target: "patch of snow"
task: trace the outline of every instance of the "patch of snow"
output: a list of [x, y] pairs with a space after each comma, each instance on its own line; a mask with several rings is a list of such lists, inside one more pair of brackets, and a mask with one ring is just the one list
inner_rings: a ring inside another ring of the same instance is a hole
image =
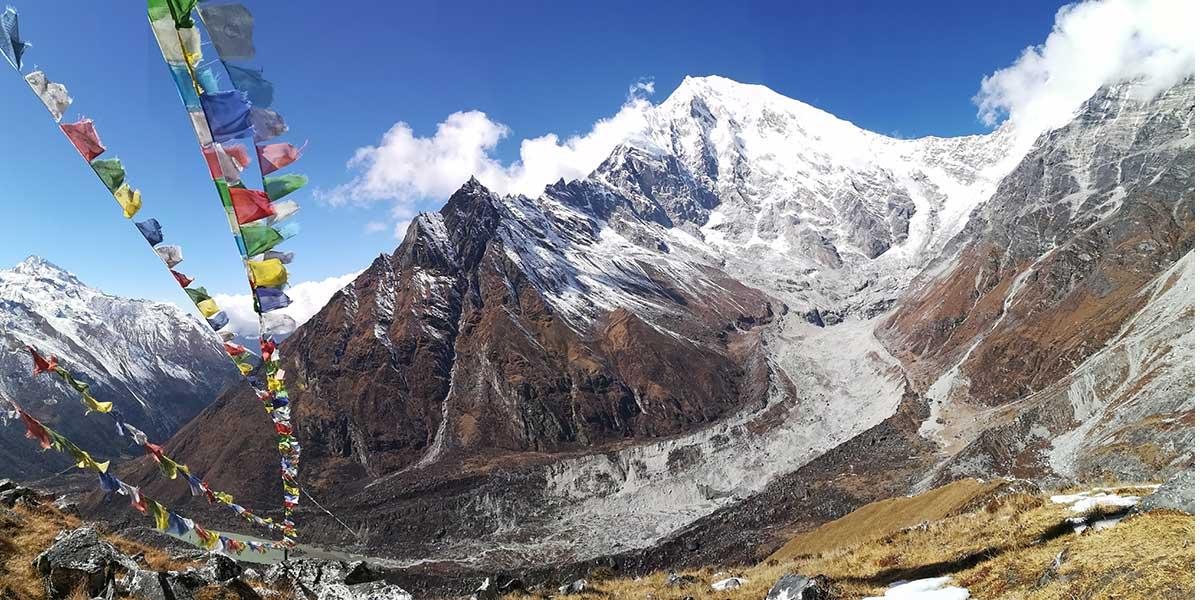
[[971, 596], [967, 589], [950, 585], [951, 577], [938, 577], [905, 582], [893, 583], [882, 596], [864, 598], [864, 600], [967, 600]]

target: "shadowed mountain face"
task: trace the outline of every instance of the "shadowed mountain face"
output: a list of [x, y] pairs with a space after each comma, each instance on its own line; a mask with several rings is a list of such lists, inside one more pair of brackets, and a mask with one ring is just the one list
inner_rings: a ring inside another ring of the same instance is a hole
[[[24, 346], [31, 343], [47, 356], [54, 355], [79, 379], [88, 383], [96, 397], [109, 402], [130, 422], [158, 440], [166, 440], [207, 405], [238, 375], [207, 326], [170, 304], [115, 297], [86, 286], [73, 275], [39, 257], [31, 257], [12, 269], [0, 271], [0, 389], [1, 394], [18, 402], [34, 416], [104, 459], [129, 453], [128, 441], [114, 435], [112, 420], [102, 414], [85, 417], [76, 392], [51, 375], [33, 376], [32, 362]], [[57, 453], [42, 453], [36, 443], [24, 438], [24, 427], [16, 419], [0, 428], [0, 477], [37, 478], [63, 470], [70, 464]]]
[[[1191, 463], [1192, 423], [1181, 392], [1190, 384], [1194, 172], [1194, 97], [1189, 83], [1145, 99], [1130, 85], [1103, 89], [1062, 129], [1046, 133], [1029, 148], [1016, 148], [1009, 131], [963, 138], [894, 141], [759, 87], [706, 77], [691, 80], [645, 115], [645, 128], [583, 180], [551, 184], [540, 197], [499, 196], [472, 179], [440, 211], [416, 217], [398, 250], [379, 258], [282, 346], [305, 458], [300, 477], [308, 489], [361, 530], [360, 547], [376, 555], [481, 569], [620, 555], [644, 565], [668, 566], [701, 555], [735, 561], [772, 548], [774, 528], [816, 523], [881, 497], [924, 488], [948, 476], [1017, 474], [1045, 479], [1154, 478]], [[246, 391], [236, 391], [205, 411], [171, 442], [185, 460], [207, 464], [209, 481], [261, 507], [278, 504], [268, 421]], [[314, 508], [299, 517], [307, 537], [329, 543], [350, 538]], [[163, 483], [155, 492], [183, 501], [187, 491]], [[1169, 457], [1147, 453], [1155, 445], [1171, 448]]]

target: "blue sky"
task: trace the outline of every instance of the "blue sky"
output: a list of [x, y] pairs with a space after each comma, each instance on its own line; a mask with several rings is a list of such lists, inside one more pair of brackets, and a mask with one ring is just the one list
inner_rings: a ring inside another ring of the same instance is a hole
[[[714, 74], [765, 85], [877, 132], [904, 136], [965, 134], [986, 131], [971, 100], [983, 77], [1012, 63], [1024, 47], [1045, 41], [1060, 2], [890, 2], [801, 3], [651, 2], [336, 2], [266, 0], [245, 2], [256, 14], [257, 61], [276, 86], [276, 106], [293, 130], [285, 140], [310, 143], [305, 157], [290, 170], [311, 176], [310, 188], [295, 195], [304, 207], [297, 219], [304, 231], [287, 246], [296, 252], [292, 281], [312, 280], [354, 272], [397, 245], [387, 202], [335, 207], [313, 196], [313, 189], [331, 190], [353, 178], [345, 165], [359, 147], [375, 144], [398, 120], [409, 123], [417, 136], [427, 136], [454, 111], [479, 110], [511, 131], [493, 150], [502, 163], [517, 159], [520, 140], [554, 132], [562, 136], [587, 132], [595, 121], [619, 111], [631, 83], [649, 77], [657, 83], [652, 102], [665, 98], [684, 76]], [[94, 118], [111, 155], [124, 159], [131, 181], [144, 192], [147, 214], [161, 218], [170, 242], [182, 244], [188, 256], [180, 269], [196, 276], [213, 292], [244, 293], [244, 276], [187, 120], [145, 21], [141, 2], [10, 1], [20, 11], [22, 35], [34, 44], [26, 56], [26, 72], [37, 67], [67, 85], [75, 99], [74, 112]], [[8, 222], [0, 242], [0, 269], [36, 253], [77, 273], [85, 281], [112, 293], [185, 303], [181, 293], [18, 76], [5, 66], [0, 77], [0, 166]], [[418, 198], [417, 208], [436, 209], [445, 198]], [[389, 229], [367, 233], [368, 222], [389, 223]]]

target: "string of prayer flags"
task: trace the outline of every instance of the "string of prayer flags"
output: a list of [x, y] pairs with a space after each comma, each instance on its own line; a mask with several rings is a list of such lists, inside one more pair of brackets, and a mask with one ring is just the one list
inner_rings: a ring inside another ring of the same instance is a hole
[[0, 16], [0, 52], [14, 69], [20, 71], [22, 67], [22, 57], [29, 44], [21, 40], [19, 32], [19, 19], [18, 14], [14, 8], [8, 6]]
[[[255, 310], [259, 315], [259, 328], [267, 390], [259, 390], [254, 378], [249, 378], [276, 426], [284, 486], [284, 543], [293, 543], [296, 533], [291, 518], [299, 495], [295, 477], [301, 448], [292, 431], [286, 390], [273, 335], [292, 331], [296, 321], [275, 311], [292, 302], [282, 290], [288, 281], [285, 265], [292, 256], [273, 252], [276, 245], [298, 233], [298, 226], [292, 223], [280, 224], [299, 209], [295, 202], [275, 202], [306, 183], [301, 175], [265, 181], [265, 176], [294, 162], [302, 151], [287, 143], [260, 144], [289, 131], [284, 119], [268, 106], [275, 102], [274, 88], [259, 69], [229, 63], [234, 60], [249, 60], [254, 57], [252, 14], [243, 6], [234, 3], [195, 6], [235, 90], [220, 91], [205, 82], [195, 60], [198, 54], [188, 48], [188, 41], [200, 35], [192, 18], [182, 19], [183, 0], [149, 0], [148, 16], [173, 79], [179, 80], [185, 71], [192, 81], [177, 85], [227, 216], [251, 284]], [[253, 190], [242, 184], [242, 170], [249, 163], [225, 151], [222, 143], [245, 135], [247, 110], [260, 173], [268, 190]], [[254, 370], [244, 352], [230, 355], [247, 376]], [[164, 35], [169, 16], [177, 36]], [[197, 91], [200, 111], [191, 98], [191, 90]], [[216, 328], [214, 320], [226, 316], [219, 312], [208, 320]]]
[[225, 62], [254, 60], [255, 50], [252, 39], [254, 20], [250, 11], [240, 4], [231, 3], [229, 4], [207, 4], [199, 6], [198, 11], [209, 34], [210, 39], [220, 58]]
[[276, 201], [299, 189], [308, 183], [308, 176], [297, 174], [282, 175], [267, 177], [263, 177], [264, 188], [271, 201]]
[[72, 102], [66, 87], [61, 84], [49, 81], [43, 71], [35, 71], [24, 77], [26, 81], [53, 116], [56, 122], [61, 121], [63, 115]]
[[276, 143], [256, 146], [261, 171], [264, 176], [286, 167], [300, 158], [303, 148], [298, 148], [288, 143]]
[[61, 129], [85, 160], [90, 162], [106, 151], [106, 147], [102, 143], [91, 119], [81, 119], [73, 123], [65, 123], [60, 125]]
[[[125, 420], [117, 410], [106, 411], [114, 421], [118, 435], [130, 438], [133, 443], [142, 448], [156, 461], [161, 475], [169, 479], [175, 479], [183, 475], [193, 495], [205, 495], [212, 502], [225, 505], [236, 511], [238, 515], [249, 522], [282, 532], [283, 527], [268, 519], [264, 519], [235, 504], [232, 495], [211, 490], [207, 484], [193, 475], [187, 466], [179, 463], [167, 455], [162, 447], [149, 441], [147, 434]], [[43, 449], [54, 448], [73, 457], [80, 468], [91, 468], [100, 474], [101, 488], [107, 491], [117, 491], [122, 484], [107, 472], [108, 462], [98, 463], [86, 452], [56, 432], [44, 426], [36, 419], [25, 413], [14, 403], [9, 402], [26, 426], [26, 436], [39, 442]], [[89, 386], [73, 377], [68, 370], [58, 364], [56, 357], [46, 359], [32, 346], [27, 346], [37, 372], [54, 372], [70, 384], [83, 396], [90, 397]], [[144, 502], [145, 508], [151, 508], [150, 502]], [[249, 356], [249, 352], [242, 348], [242, 353]]]
[[220, 144], [214, 143], [203, 151], [212, 178], [224, 178], [227, 183], [235, 184], [240, 181], [240, 174], [250, 162], [250, 158], [244, 146], [237, 144]]

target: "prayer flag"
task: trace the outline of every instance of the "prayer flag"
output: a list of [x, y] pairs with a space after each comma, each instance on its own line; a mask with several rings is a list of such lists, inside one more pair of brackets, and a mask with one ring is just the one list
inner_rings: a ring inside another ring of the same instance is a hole
[[229, 189], [230, 198], [233, 206], [235, 215], [239, 224], [246, 224], [275, 214], [269, 198], [264, 191], [235, 187]]
[[257, 261], [251, 260], [246, 263], [250, 271], [252, 281], [255, 287], [281, 287], [287, 283], [287, 271], [283, 264], [277, 260], [267, 260]]
[[61, 124], [60, 127], [77, 150], [89, 163], [106, 150], [95, 129], [92, 119], [82, 119], [74, 123]]
[[165, 531], [169, 525], [169, 517], [165, 508], [155, 500], [150, 499], [146, 499], [146, 511], [149, 516], [154, 519], [155, 524], [155, 528], [161, 531]]
[[252, 122], [252, 112], [245, 93], [239, 90], [200, 94], [200, 99], [212, 139], [216, 142], [221, 142], [248, 135], [256, 122]]
[[201, 313], [206, 319], [211, 317], [220, 311], [220, 309], [214, 300], [210, 299], [206, 299], [195, 304]]
[[264, 177], [263, 180], [265, 190], [272, 201], [276, 201], [306, 185], [308, 181], [308, 177], [300, 174], [289, 174], [277, 176]]
[[103, 472], [98, 474], [100, 487], [104, 491], [109, 493], [116, 492], [120, 489], [120, 483], [113, 475]]
[[60, 121], [64, 113], [72, 102], [65, 85], [49, 81], [42, 71], [35, 71], [24, 77], [26, 81], [50, 112], [56, 121]]
[[113, 194], [118, 203], [123, 208], [123, 213], [126, 218], [131, 218], [140, 210], [142, 203], [140, 190], [133, 189], [127, 184], [122, 184]]
[[161, 226], [157, 219], [152, 218], [145, 221], [137, 222], [136, 225], [142, 235], [152, 247], [162, 242], [164, 239]]
[[237, 65], [226, 63], [226, 67], [232, 83], [235, 88], [246, 93], [247, 100], [254, 106], [264, 108], [269, 107], [273, 100], [273, 84], [264, 78], [262, 70], [243, 67]]
[[[272, 208], [275, 213], [271, 221], [272, 225], [281, 222], [289, 218], [299, 210], [298, 204], [291, 200], [285, 200], [272, 203]], [[292, 237], [292, 235], [285, 235], [285, 237]], [[280, 234], [284, 233], [281, 229]]]
[[204, 155], [210, 171], [210, 175], [215, 179], [222, 176], [228, 183], [236, 183], [240, 181], [240, 172], [250, 163], [250, 158], [244, 146], [237, 144], [214, 144], [203, 149]]
[[191, 288], [187, 288], [184, 290], [193, 303], [198, 303], [211, 298], [205, 287], [201, 286], [202, 287]]
[[23, 411], [18, 411], [19, 416], [26, 426], [27, 430], [26, 437], [30, 439], [37, 440], [43, 449], [48, 449], [52, 446], [51, 438], [46, 428], [38, 421]]
[[253, 60], [255, 53], [252, 36], [254, 20], [249, 10], [241, 4], [233, 3], [229, 4], [207, 4], [199, 6], [199, 13], [215, 49], [223, 61], [246, 61]]
[[294, 252], [280, 252], [271, 250], [265, 253], [263, 257], [267, 259], [277, 259], [286, 264], [290, 264], [294, 257]]
[[194, 21], [191, 16], [192, 9], [196, 7], [198, 0], [147, 0], [147, 12], [151, 20], [168, 18], [172, 19], [173, 26], [180, 29], [194, 28]]
[[169, 268], [173, 268], [183, 261], [183, 252], [181, 247], [176, 245], [162, 245], [154, 247], [154, 249], [161, 259], [166, 263]]
[[52, 355], [49, 360], [45, 359], [36, 349], [31, 346], [27, 346], [27, 349], [30, 353], [34, 362], [34, 376], [44, 372], [55, 371], [58, 367], [57, 358]]
[[254, 107], [250, 109], [250, 118], [254, 131], [254, 140], [256, 143], [272, 139], [281, 135], [288, 131], [288, 127], [282, 116], [270, 109]]
[[194, 280], [190, 278], [183, 274], [171, 269], [170, 271], [180, 286], [185, 288], [191, 284]]
[[248, 225], [241, 228], [241, 232], [248, 256], [254, 256], [265, 253], [279, 243], [284, 241], [283, 236], [277, 231], [271, 227], [263, 226]]
[[188, 532], [189, 528], [187, 524], [183, 518], [172, 512], [169, 512], [167, 518], [167, 526], [165, 529], [166, 533], [173, 534], [179, 536], [185, 535]]
[[228, 316], [222, 311], [206, 319], [208, 323], [213, 330], [217, 330], [221, 329], [227, 325], [229, 321]]
[[267, 287], [259, 287], [255, 289], [255, 294], [259, 304], [259, 312], [268, 312], [284, 308], [290, 305], [292, 301], [284, 292], [278, 289]]
[[115, 158], [113, 159], [100, 159], [92, 161], [90, 164], [98, 176], [110, 191], [115, 193], [125, 182], [125, 171], [120, 159]]
[[17, 11], [11, 7], [7, 7], [0, 16], [0, 52], [5, 58], [16, 70], [20, 71], [22, 67], [22, 58], [24, 51], [31, 45], [21, 40], [19, 32], [19, 19]]
[[256, 150], [259, 157], [261, 171], [264, 176], [287, 166], [299, 159], [302, 149], [287, 143], [278, 143], [265, 145], [257, 145]]
[[196, 135], [201, 147], [210, 146], [213, 142], [213, 135], [210, 129], [204, 113], [198, 110], [196, 111], [189, 111], [189, 117]]

